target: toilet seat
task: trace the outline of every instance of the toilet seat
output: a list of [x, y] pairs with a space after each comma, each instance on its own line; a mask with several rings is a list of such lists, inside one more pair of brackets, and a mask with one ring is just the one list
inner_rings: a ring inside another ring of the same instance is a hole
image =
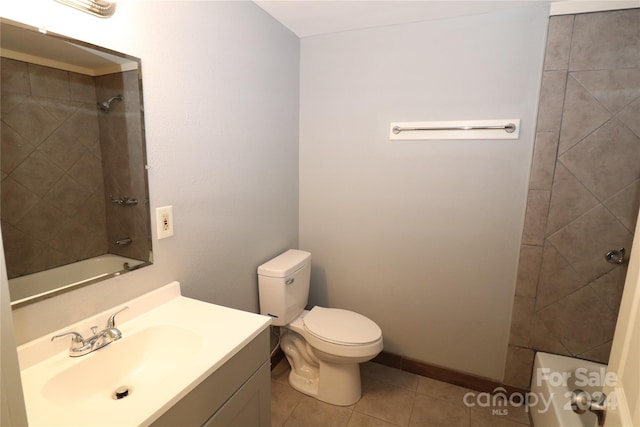
[[[304, 310], [294, 321], [285, 326], [285, 330], [289, 330], [302, 336], [305, 340], [313, 349], [316, 355], [320, 353], [324, 354], [324, 357], [340, 357], [344, 364], [347, 360], [350, 363], [360, 360], [358, 363], [370, 360], [381, 352], [383, 347], [382, 332], [379, 326], [369, 319], [360, 314], [343, 310], [366, 319], [363, 324], [373, 323], [375, 329], [377, 334], [370, 335], [364, 334], [361, 339], [352, 339], [352, 341], [363, 341], [370, 340], [372, 336], [378, 335], [378, 338], [364, 343], [343, 343], [337, 342], [336, 338], [341, 338], [340, 335], [334, 335], [328, 338], [330, 339], [319, 337], [317, 328], [315, 333], [311, 332], [305, 322], [305, 318], [312, 312]], [[314, 307], [312, 310], [320, 308], [314, 312], [322, 312], [328, 309], [327, 316], [335, 310], [340, 310], [334, 308]], [[338, 326], [341, 329], [351, 329], [348, 324], [342, 324]], [[315, 315], [310, 320], [313, 328]], [[320, 315], [321, 320], [324, 315]], [[336, 327], [334, 324], [334, 331]]]
[[[302, 336], [313, 349], [329, 355], [346, 358], [350, 358], [350, 360], [369, 360], [381, 352], [383, 348], [383, 339], [381, 330], [374, 322], [364, 316], [353, 313], [367, 320], [364, 324], [373, 323], [377, 330], [378, 338], [364, 343], [342, 343], [337, 341], [336, 338], [342, 338], [338, 335], [334, 335], [329, 337], [319, 337], [318, 329], [314, 329], [315, 333], [309, 330], [309, 327], [305, 323], [305, 319], [314, 309], [319, 308], [316, 312], [321, 312], [325, 310], [330, 310], [327, 315], [337, 309], [328, 309], [321, 307], [315, 307], [310, 311], [304, 310], [298, 318], [284, 327]], [[344, 329], [351, 329], [348, 324], [342, 324], [337, 327]], [[372, 335], [367, 336], [366, 333], [360, 341], [370, 340]], [[314, 328], [314, 315], [310, 320]], [[328, 326], [329, 330], [336, 330], [335, 324], [332, 329]], [[329, 320], [326, 324], [332, 324]], [[358, 341], [356, 338], [351, 341]], [[324, 315], [320, 315], [321, 320]], [[325, 333], [325, 335], [330, 335], [330, 333]]]
[[382, 332], [379, 326], [374, 322], [368, 318], [358, 313], [347, 310], [332, 308], [327, 308], [316, 306], [306, 313], [302, 320], [306, 331], [318, 339], [334, 344], [346, 346], [361, 346], [371, 344], [380, 340], [382, 336]]

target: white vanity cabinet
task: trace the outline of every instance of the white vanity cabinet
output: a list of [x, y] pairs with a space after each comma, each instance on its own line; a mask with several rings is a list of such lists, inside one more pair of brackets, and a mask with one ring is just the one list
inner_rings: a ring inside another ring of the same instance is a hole
[[269, 329], [267, 328], [183, 398], [163, 414], [151, 425], [155, 427], [195, 426], [218, 427], [270, 427], [270, 365], [269, 350], [270, 344]]
[[[84, 426], [91, 424], [106, 426], [165, 426], [178, 427], [223, 426], [266, 427], [270, 425], [270, 318], [256, 314], [204, 302], [181, 296], [179, 282], [172, 283], [18, 347], [21, 376], [29, 425]], [[123, 337], [106, 346], [79, 357], [69, 357], [69, 340], [52, 341], [50, 337], [74, 331], [88, 331], [94, 325], [102, 325], [114, 313], [122, 311], [124, 307], [130, 307], [119, 315], [118, 328]], [[125, 388], [129, 393], [116, 399], [116, 391]]]

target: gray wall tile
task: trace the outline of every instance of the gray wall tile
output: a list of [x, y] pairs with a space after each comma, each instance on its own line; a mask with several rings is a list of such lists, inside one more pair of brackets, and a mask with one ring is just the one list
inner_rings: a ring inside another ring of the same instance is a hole
[[640, 137], [640, 98], [630, 104], [615, 117], [622, 122], [634, 132], [636, 136]]
[[0, 196], [1, 218], [8, 223], [15, 226], [28, 212], [32, 207], [36, 205], [39, 199], [38, 196], [9, 176], [2, 181], [2, 190]]
[[633, 68], [631, 69], [597, 70], [589, 71], [576, 71], [569, 74], [574, 78], [601, 104], [609, 111], [614, 114], [620, 111], [634, 100], [640, 96], [640, 68]]
[[[638, 149], [640, 133], [640, 9], [550, 18], [544, 76], [539, 107], [536, 143], [529, 190], [547, 190], [549, 167], [540, 165], [549, 154], [540, 152], [542, 136], [552, 139], [551, 133], [561, 127], [557, 156], [552, 159], [555, 167], [547, 219], [531, 216], [523, 231], [523, 244], [532, 240], [531, 224], [547, 223], [541, 262], [539, 256], [540, 246], [522, 246], [520, 258], [508, 358], [505, 370], [505, 382], [526, 387], [531, 366], [525, 362], [532, 349], [607, 362], [625, 277], [625, 267], [616, 267], [604, 261], [606, 251], [630, 244], [640, 205], [640, 153]], [[530, 326], [524, 326], [521, 312], [523, 296], [535, 298], [536, 303]], [[540, 211], [540, 194], [529, 199], [528, 213]], [[576, 332], [573, 327], [575, 318], [584, 319], [587, 315], [589, 324]], [[565, 73], [568, 59], [570, 73], [567, 80]]]
[[552, 186], [558, 145], [559, 132], [537, 132], [534, 147], [534, 151], [529, 185], [529, 189], [544, 190], [550, 190]]
[[[94, 78], [40, 66], [29, 66], [23, 62], [2, 60], [2, 112], [0, 156], [3, 174], [0, 191], [2, 199], [3, 239], [7, 252], [9, 277], [36, 272], [107, 252], [102, 165], [97, 146], [99, 136], [95, 100]], [[18, 95], [7, 90], [17, 90], [16, 85], [24, 79], [31, 87], [20, 89], [27, 95]], [[70, 236], [60, 236], [63, 230], [69, 231]]]
[[627, 265], [619, 265], [609, 272], [590, 283], [590, 287], [599, 295], [604, 303], [613, 311], [617, 313], [619, 309], [623, 291], [627, 270]]
[[562, 16], [554, 16], [550, 18], [549, 23], [547, 43], [544, 67], [545, 70], [564, 70], [568, 69], [569, 58], [574, 19], [574, 15], [566, 15]]
[[520, 254], [516, 287], [516, 296], [531, 297], [535, 297], [537, 293], [538, 279], [542, 260], [543, 248], [539, 246], [522, 245], [520, 249]]
[[607, 200], [604, 204], [631, 233], [635, 233], [636, 224], [640, 207], [640, 180], [637, 180]]
[[42, 152], [36, 150], [20, 164], [11, 175], [15, 180], [32, 192], [42, 198], [62, 176], [64, 172], [50, 161]]
[[570, 70], [627, 68], [640, 67], [640, 21], [640, 9], [629, 9], [617, 11], [582, 14], [576, 15], [574, 26], [570, 62]]
[[37, 97], [56, 98], [66, 100], [70, 100], [69, 77], [69, 72], [53, 68], [38, 65], [29, 63], [28, 65], [32, 96]]
[[[612, 312], [606, 305], [601, 303], [599, 296], [588, 285], [558, 301], [540, 312], [540, 316], [551, 333], [558, 338], [567, 349], [574, 355], [578, 355], [596, 347], [610, 340], [613, 335], [615, 328], [617, 313]], [[576, 319], [580, 319], [580, 327], [576, 327]]]
[[540, 310], [586, 285], [588, 282], [579, 275], [559, 251], [551, 244], [548, 242], [545, 244], [536, 299], [536, 312]]
[[597, 205], [598, 201], [593, 195], [575, 176], [570, 173], [562, 163], [558, 162], [553, 185], [548, 218], [546, 228], [546, 236], [549, 236], [579, 217]]
[[2, 150], [0, 158], [0, 166], [3, 172], [7, 174], [11, 173], [35, 148], [11, 128], [3, 122], [0, 125], [0, 140], [2, 144]]
[[530, 338], [530, 348], [540, 351], [569, 356], [571, 356], [571, 354], [557, 338], [551, 333], [538, 314], [537, 313], [534, 317]]
[[539, 104], [537, 123], [537, 131], [559, 131], [561, 126], [562, 110], [564, 101], [564, 97], [567, 75], [566, 71], [545, 71], [543, 74]]
[[558, 158], [601, 202], [633, 182], [640, 177], [640, 138], [632, 132], [618, 120], [613, 119]]
[[567, 82], [566, 94], [562, 116], [562, 126], [560, 134], [559, 153], [563, 153], [576, 144], [608, 120], [612, 116], [595, 98], [570, 75]]
[[604, 364], [608, 364], [610, 354], [613, 340], [610, 341], [578, 355], [579, 358], [590, 360]]
[[[29, 80], [28, 65], [24, 62], [1, 57], [0, 60], [0, 70], [2, 82], [1, 92], [14, 93], [30, 96], [31, 92]], [[4, 98], [4, 93], [2, 95]]]
[[532, 297], [526, 297], [516, 296], [514, 300], [513, 313], [511, 326], [509, 344], [522, 347], [529, 347], [530, 338], [534, 315], [536, 299]]
[[612, 264], [606, 262], [604, 255], [607, 251], [624, 247], [631, 247], [633, 235], [618, 221], [603, 205], [599, 205], [587, 213], [548, 238], [548, 239], [568, 261], [574, 270], [579, 274], [582, 279], [589, 281], [594, 280], [614, 268]]
[[23, 100], [6, 114], [2, 113], [2, 120], [24, 138], [34, 145], [38, 145], [48, 137], [59, 125], [59, 121], [42, 107], [34, 98], [29, 97], [21, 99]]
[[547, 216], [551, 191], [530, 190], [528, 195], [523, 234], [522, 243], [526, 245], [534, 245], [541, 246], [544, 240]]
[[504, 383], [523, 388], [529, 388], [530, 384], [531, 374], [533, 367], [534, 354], [533, 350], [516, 346], [509, 345], [507, 355]]

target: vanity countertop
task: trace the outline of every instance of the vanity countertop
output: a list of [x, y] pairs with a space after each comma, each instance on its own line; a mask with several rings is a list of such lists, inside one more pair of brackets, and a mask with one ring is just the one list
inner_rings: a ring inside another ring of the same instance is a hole
[[[73, 425], [149, 425], [237, 353], [270, 325], [270, 318], [256, 314], [207, 303], [181, 296], [179, 282], [173, 282], [163, 287], [123, 304], [18, 347], [18, 351], [27, 416], [30, 426]], [[122, 333], [123, 338], [87, 355], [73, 358], [68, 355], [70, 337], [51, 342], [52, 336], [69, 331], [76, 331], [86, 336], [91, 326], [103, 327], [108, 316], [126, 306], [130, 307], [116, 317], [116, 326]], [[130, 395], [117, 401], [111, 394], [121, 386], [130, 386]]]

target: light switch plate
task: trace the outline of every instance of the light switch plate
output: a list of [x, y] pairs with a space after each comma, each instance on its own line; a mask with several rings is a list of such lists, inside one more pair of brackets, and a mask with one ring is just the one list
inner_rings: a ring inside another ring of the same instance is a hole
[[158, 240], [173, 236], [174, 235], [173, 206], [169, 204], [169, 206], [160, 207], [156, 208], [157, 236]]

